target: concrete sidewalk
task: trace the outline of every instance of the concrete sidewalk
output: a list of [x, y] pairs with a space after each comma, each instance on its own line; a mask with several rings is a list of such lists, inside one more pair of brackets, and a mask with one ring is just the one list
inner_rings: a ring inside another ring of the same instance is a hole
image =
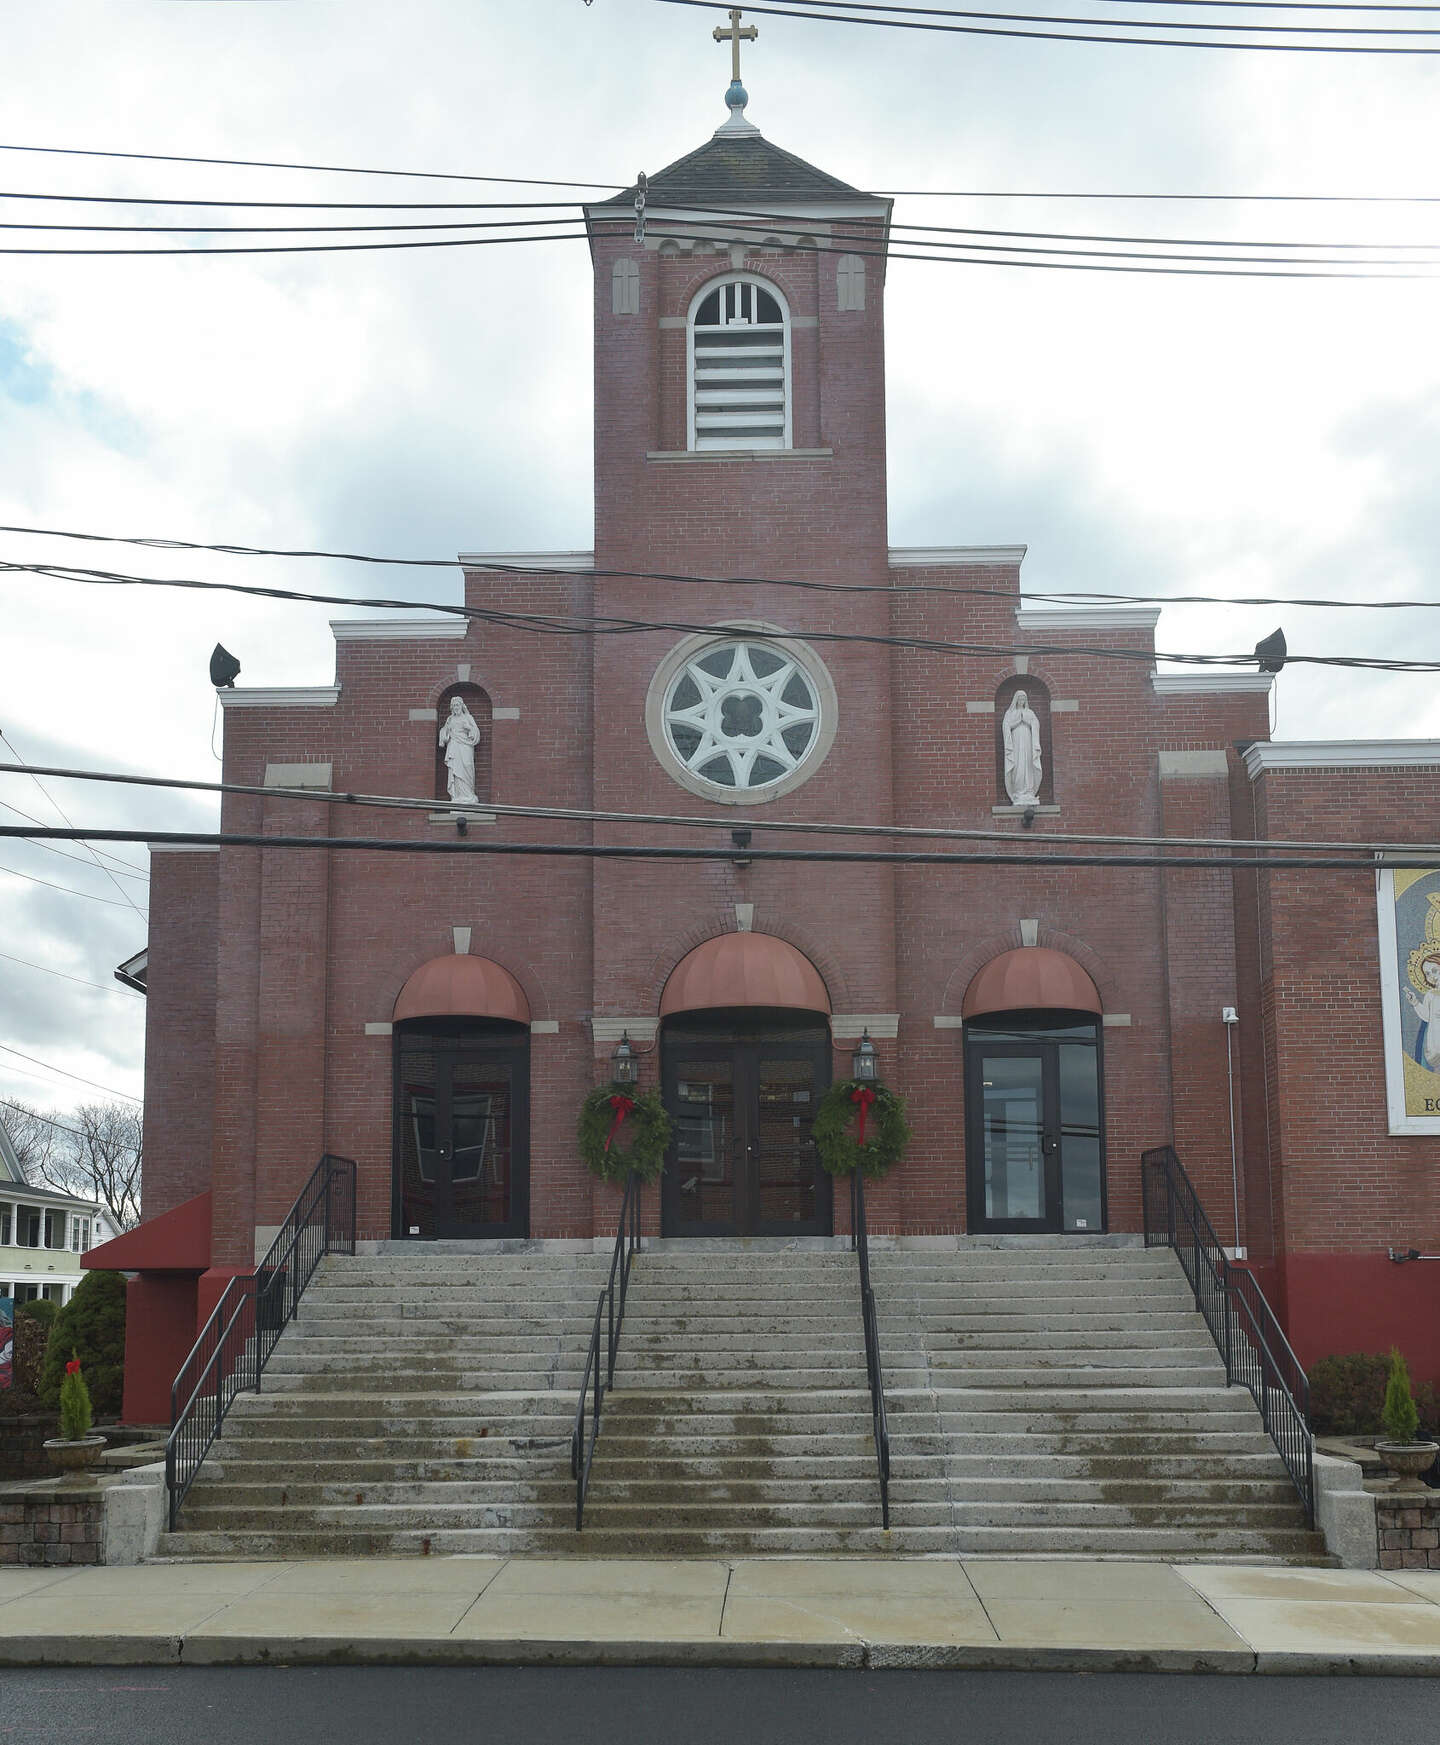
[[129, 1568], [0, 1571], [0, 1664], [523, 1664], [1021, 1668], [1158, 1671], [1381, 1673], [1440, 1675], [1440, 1571], [1378, 1573], [1304, 1568], [1082, 1561], [771, 1559], [655, 1562], [574, 1559], [438, 1557], [310, 1562], [153, 1563]]

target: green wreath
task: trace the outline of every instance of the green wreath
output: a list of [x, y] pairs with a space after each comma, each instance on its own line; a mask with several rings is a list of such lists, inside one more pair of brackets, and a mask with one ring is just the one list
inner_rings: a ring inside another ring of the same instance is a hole
[[[833, 1085], [820, 1100], [811, 1131], [822, 1166], [833, 1176], [849, 1176], [858, 1164], [866, 1178], [882, 1178], [903, 1155], [911, 1134], [902, 1098], [883, 1084], [846, 1079]], [[853, 1093], [869, 1090], [875, 1099], [865, 1108], [864, 1145], [858, 1143], [860, 1108]]]
[[[578, 1124], [578, 1141], [582, 1159], [593, 1174], [607, 1181], [623, 1182], [633, 1170], [645, 1183], [657, 1180], [662, 1173], [671, 1134], [671, 1121], [657, 1092], [639, 1093], [636, 1087], [613, 1083], [595, 1087], [583, 1102]], [[623, 1105], [612, 1099], [622, 1099], [630, 1105], [616, 1124]]]

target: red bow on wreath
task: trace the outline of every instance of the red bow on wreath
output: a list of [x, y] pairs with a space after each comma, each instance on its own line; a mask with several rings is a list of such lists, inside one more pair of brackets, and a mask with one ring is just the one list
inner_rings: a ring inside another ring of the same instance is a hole
[[868, 1086], [858, 1086], [850, 1092], [850, 1100], [858, 1105], [859, 1110], [857, 1136], [857, 1146], [863, 1147], [865, 1143], [865, 1133], [867, 1112], [876, 1101], [876, 1092]]
[[613, 1139], [624, 1120], [633, 1110], [635, 1106], [634, 1100], [622, 1093], [616, 1093], [609, 1098], [609, 1105], [615, 1112], [603, 1148], [606, 1153], [610, 1150]]

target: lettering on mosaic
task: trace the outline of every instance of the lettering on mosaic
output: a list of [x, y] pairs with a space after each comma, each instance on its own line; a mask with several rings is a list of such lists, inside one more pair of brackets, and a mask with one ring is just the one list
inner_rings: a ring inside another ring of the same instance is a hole
[[1389, 1124], [1391, 1133], [1440, 1133], [1440, 870], [1383, 869], [1378, 882], [1384, 1040]]

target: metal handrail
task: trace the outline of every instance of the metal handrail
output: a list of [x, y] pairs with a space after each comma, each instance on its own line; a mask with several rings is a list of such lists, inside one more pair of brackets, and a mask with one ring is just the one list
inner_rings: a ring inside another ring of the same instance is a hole
[[[571, 1470], [576, 1486], [576, 1531], [582, 1530], [584, 1508], [606, 1392], [613, 1387], [631, 1263], [640, 1246], [640, 1214], [641, 1178], [633, 1170], [628, 1178], [622, 1202], [607, 1284], [599, 1293], [585, 1366], [581, 1381], [571, 1444]], [[601, 1360], [602, 1321], [606, 1330], [604, 1364]], [[587, 1436], [587, 1394], [590, 1398], [590, 1424]]]
[[1231, 1263], [1173, 1146], [1163, 1146], [1142, 1153], [1142, 1182], [1146, 1247], [1167, 1246], [1175, 1252], [1225, 1365], [1228, 1385], [1243, 1385], [1252, 1393], [1265, 1427], [1297, 1490], [1310, 1526], [1315, 1525], [1314, 1441], [1309, 1422], [1309, 1381], [1253, 1273]]
[[879, 1343], [876, 1304], [870, 1277], [868, 1238], [863, 1171], [857, 1167], [851, 1177], [852, 1223], [852, 1246], [858, 1256], [867, 1375], [872, 1407], [872, 1426], [876, 1455], [883, 1528], [889, 1530], [890, 1439]]
[[354, 1254], [356, 1241], [356, 1166], [354, 1161], [325, 1153], [295, 1202], [268, 1251], [252, 1274], [232, 1277], [176, 1376], [171, 1392], [171, 1426], [165, 1452], [170, 1531], [176, 1530], [179, 1511], [239, 1392], [259, 1392], [261, 1375], [285, 1326], [296, 1314], [300, 1299], [322, 1257], [331, 1252]]

